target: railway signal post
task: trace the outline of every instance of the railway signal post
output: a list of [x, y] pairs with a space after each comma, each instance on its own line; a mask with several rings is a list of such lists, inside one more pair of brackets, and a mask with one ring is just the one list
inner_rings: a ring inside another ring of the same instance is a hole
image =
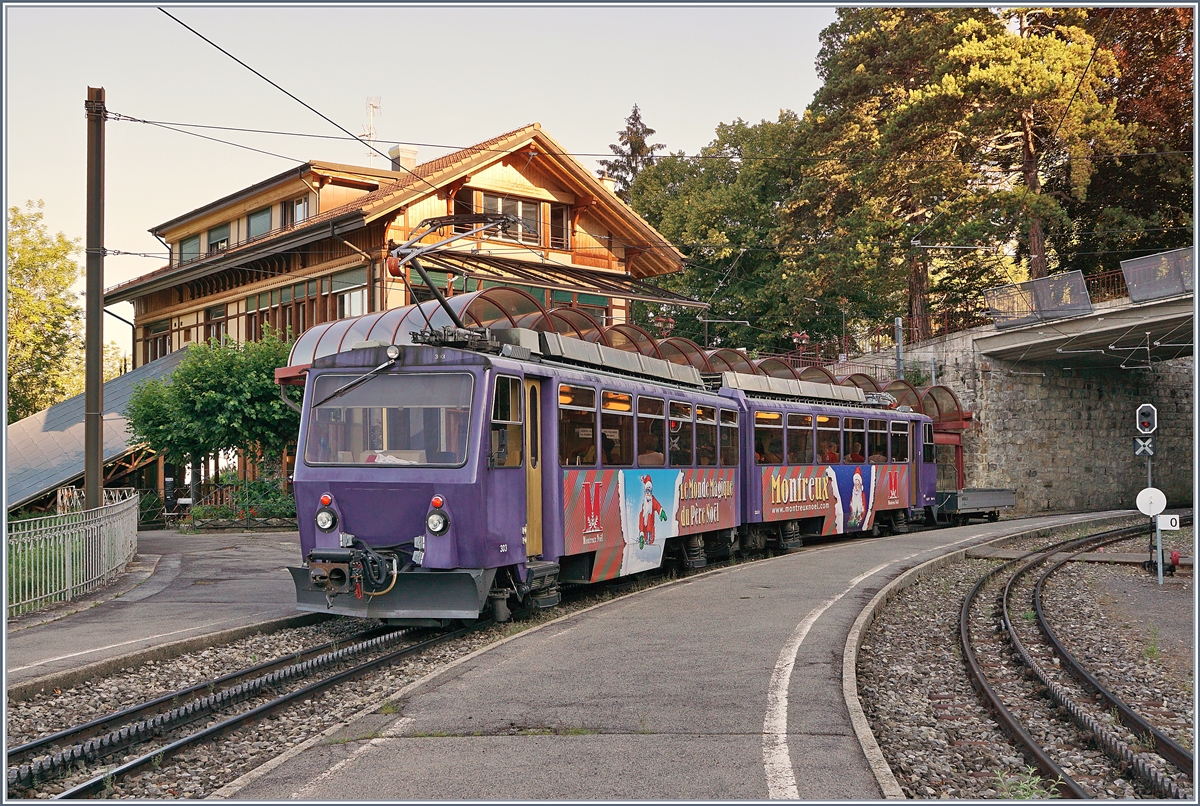
[[1157, 411], [1155, 405], [1148, 403], [1142, 403], [1138, 408], [1135, 414], [1135, 427], [1139, 434], [1144, 435], [1143, 439], [1135, 438], [1135, 456], [1146, 456], [1147, 466], [1147, 488], [1152, 488], [1152, 458], [1154, 454], [1154, 439], [1148, 435], [1154, 434], [1157, 427]]

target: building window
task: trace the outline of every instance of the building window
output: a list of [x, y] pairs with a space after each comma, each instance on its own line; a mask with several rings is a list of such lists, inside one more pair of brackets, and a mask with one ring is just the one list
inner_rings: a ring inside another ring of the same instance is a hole
[[[474, 191], [468, 188], [460, 188], [454, 195], [453, 215], [470, 215], [476, 212], [474, 205]], [[453, 231], [457, 233], [465, 233], [470, 231], [477, 225], [466, 223], [458, 223], [453, 226]]]
[[307, 195], [302, 197], [282, 202], [281, 209], [282, 226], [286, 227], [301, 223], [309, 217], [308, 210], [308, 200]]
[[549, 225], [550, 248], [565, 250], [570, 250], [570, 219], [568, 206], [563, 204], [550, 204]]
[[200, 258], [200, 236], [196, 235], [179, 242], [179, 262], [183, 263]]
[[229, 224], [224, 224], [208, 231], [208, 253], [213, 253], [218, 251], [227, 249], [229, 245], [230, 228]]
[[247, 219], [247, 236], [250, 241], [267, 235], [271, 232], [271, 210], [269, 207], [250, 214]]
[[533, 245], [540, 245], [541, 202], [520, 199], [488, 193], [482, 193], [483, 213], [497, 213], [515, 216], [520, 221], [520, 225], [512, 224], [506, 233], [498, 237]]
[[226, 318], [226, 305], [219, 305], [206, 309], [205, 314], [205, 341], [212, 340], [223, 341], [223, 338], [227, 331]]
[[144, 330], [145, 335], [144, 344], [144, 362], [148, 363], [164, 356], [170, 352], [170, 320], [161, 320], [146, 326]]
[[366, 313], [367, 292], [366, 285], [366, 267], [362, 267], [332, 275], [332, 291], [336, 300], [336, 318], [340, 319], [359, 316]]

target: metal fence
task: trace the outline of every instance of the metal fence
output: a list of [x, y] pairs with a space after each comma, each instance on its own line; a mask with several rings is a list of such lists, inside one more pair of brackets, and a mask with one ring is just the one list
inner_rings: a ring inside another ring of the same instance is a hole
[[232, 483], [205, 483], [196, 485], [197, 499], [191, 504], [189, 512], [191, 524], [195, 529], [227, 529], [232, 528], [248, 530], [284, 528], [295, 529], [297, 525], [295, 502], [283, 479], [267, 477], [251, 481], [240, 480]]
[[10, 618], [61, 601], [69, 601], [112, 582], [136, 553], [139, 497], [129, 488], [110, 492], [120, 499], [96, 509], [8, 522], [7, 613]]
[[988, 307], [988, 315], [993, 318], [998, 329], [1005, 329], [1050, 320], [1089, 314], [1094, 310], [1082, 272], [1074, 271], [1007, 286], [989, 289], [984, 292]]
[[1131, 301], [1135, 303], [1192, 293], [1194, 289], [1193, 249], [1189, 247], [1162, 253], [1121, 261], [1121, 269], [1128, 287]]

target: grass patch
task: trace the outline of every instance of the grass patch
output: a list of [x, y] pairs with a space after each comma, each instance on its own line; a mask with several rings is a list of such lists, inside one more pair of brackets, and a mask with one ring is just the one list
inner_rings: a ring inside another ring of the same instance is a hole
[[1158, 644], [1159, 629], [1151, 623], [1150, 628], [1150, 642], [1143, 651], [1143, 656], [1148, 659], [1155, 660], [1159, 658], [1161, 654], [1161, 650]]
[[392, 700], [383, 704], [376, 713], [382, 715], [394, 715], [400, 713], [400, 708], [398, 704]]
[[1061, 780], [1048, 781], [1042, 778], [1033, 766], [1027, 766], [1023, 772], [1010, 776], [1001, 771], [995, 772], [995, 783], [998, 797], [1004, 799], [1024, 800], [1061, 798], [1056, 789]]

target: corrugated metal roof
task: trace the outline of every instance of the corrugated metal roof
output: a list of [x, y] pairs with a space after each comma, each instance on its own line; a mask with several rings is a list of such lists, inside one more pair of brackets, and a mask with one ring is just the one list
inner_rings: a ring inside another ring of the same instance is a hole
[[[81, 476], [84, 472], [84, 434], [85, 394], [80, 394], [7, 426], [7, 489], [9, 509], [20, 506]], [[130, 451], [127, 423], [123, 413], [136, 385], [144, 381], [169, 375], [178, 366], [186, 351], [179, 350], [104, 383], [104, 464], [115, 461]]]

